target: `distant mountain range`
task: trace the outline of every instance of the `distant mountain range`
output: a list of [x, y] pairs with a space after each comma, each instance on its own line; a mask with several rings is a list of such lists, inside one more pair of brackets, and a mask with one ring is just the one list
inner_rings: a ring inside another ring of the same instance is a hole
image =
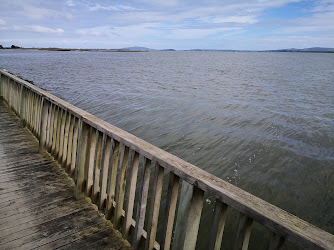
[[284, 49], [274, 50], [270, 50], [268, 51], [281, 52], [327, 52], [334, 53], [334, 48], [315, 47], [311, 47], [313, 48], [295, 49], [297, 48]]
[[[272, 50], [268, 50], [256, 51], [259, 52], [319, 52], [334, 53], [334, 48], [314, 47], [310, 48], [298, 49], [294, 48], [284, 49]], [[237, 52], [241, 51], [246, 52], [251, 52], [254, 50], [231, 50], [213, 49], [191, 49], [183, 51], [216, 51], [233, 52]], [[129, 47], [120, 49], [120, 50], [137, 51], [155, 51], [155, 49], [151, 49], [146, 47], [141, 47], [136, 46], [132, 47]], [[164, 49], [160, 51], [176, 51], [173, 49]]]

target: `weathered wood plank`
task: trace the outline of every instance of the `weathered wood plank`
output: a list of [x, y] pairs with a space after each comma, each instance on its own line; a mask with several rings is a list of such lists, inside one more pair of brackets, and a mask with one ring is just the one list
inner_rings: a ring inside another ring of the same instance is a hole
[[96, 147], [98, 135], [99, 132], [95, 129], [94, 128], [90, 128], [91, 130], [90, 134], [91, 134], [89, 150], [89, 160], [87, 174], [86, 196], [89, 197], [91, 196], [93, 183], [94, 171], [95, 161]]
[[176, 212], [176, 207], [177, 203], [180, 178], [176, 175], [170, 171], [169, 178], [168, 192], [167, 194], [166, 207], [164, 220], [163, 233], [163, 237], [161, 245], [161, 249], [168, 250], [170, 249], [170, 247], [172, 236], [174, 221], [175, 216]]
[[239, 214], [239, 220], [235, 245], [234, 249], [237, 250], [247, 250], [251, 233], [251, 229], [253, 221], [252, 219], [243, 214]]
[[228, 206], [217, 199], [216, 202], [214, 212], [214, 216], [212, 220], [211, 232], [209, 245], [209, 249], [212, 250], [217, 250], [221, 249], [221, 246], [222, 240], [225, 224]]
[[131, 153], [131, 165], [128, 188], [126, 195], [126, 205], [125, 216], [125, 220], [123, 224], [123, 237], [128, 240], [133, 219], [133, 212], [135, 195], [137, 179], [138, 168], [139, 164], [139, 155], [137, 152], [133, 151]]
[[144, 224], [146, 212], [147, 199], [148, 193], [150, 176], [151, 168], [151, 162], [150, 160], [145, 158], [144, 161], [144, 168], [143, 172], [139, 199], [138, 203], [136, 219], [136, 223], [133, 240], [133, 249], [138, 249], [140, 246], [141, 241], [143, 234]]
[[105, 140], [103, 144], [104, 146], [102, 150], [101, 164], [101, 168], [100, 187], [100, 194], [98, 206], [101, 211], [103, 211], [106, 205], [107, 193], [107, 183], [108, 179], [109, 163], [110, 159], [111, 143], [111, 138], [105, 136], [104, 139]]
[[155, 167], [155, 171], [153, 187], [152, 194], [151, 203], [149, 212], [147, 228], [148, 228], [147, 233], [147, 237], [145, 245], [145, 249], [148, 249], [153, 250], [154, 248], [156, 236], [158, 221], [160, 206], [163, 182], [164, 173], [164, 169], [156, 163]]
[[118, 175], [118, 184], [116, 202], [115, 214], [114, 223], [115, 228], [117, 229], [121, 226], [121, 222], [123, 207], [124, 198], [125, 194], [126, 177], [127, 167], [128, 169], [129, 152], [129, 148], [124, 145], [122, 145], [120, 157], [120, 167]]
[[105, 145], [104, 146], [105, 140], [105, 135], [100, 133], [98, 130], [97, 140], [96, 153], [94, 164], [94, 177], [92, 193], [92, 202], [96, 204], [98, 200], [99, 196], [100, 188], [99, 182], [100, 184], [100, 178], [101, 164], [102, 152]]

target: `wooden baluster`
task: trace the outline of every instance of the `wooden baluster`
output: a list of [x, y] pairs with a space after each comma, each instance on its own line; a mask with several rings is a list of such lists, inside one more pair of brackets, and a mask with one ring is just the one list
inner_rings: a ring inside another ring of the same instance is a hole
[[155, 171], [153, 187], [152, 196], [149, 215], [148, 220], [147, 229], [148, 227], [145, 249], [148, 249], [153, 250], [156, 237], [159, 213], [162, 189], [163, 183], [164, 169], [165, 168], [161, 167], [157, 162], [155, 166]]
[[113, 204], [115, 197], [115, 191], [116, 183], [117, 171], [119, 155], [119, 148], [120, 144], [118, 141], [114, 140], [113, 150], [112, 155], [112, 159], [111, 168], [109, 172], [108, 178], [109, 182], [109, 187], [107, 193], [106, 215], [106, 218], [109, 219], [112, 217]]
[[135, 195], [137, 179], [138, 168], [139, 164], [139, 155], [137, 152], [133, 151], [131, 153], [131, 168], [130, 168], [128, 188], [126, 194], [126, 205], [125, 216], [125, 220], [123, 224], [123, 238], [128, 239], [130, 232], [132, 222], [133, 218], [133, 211]]
[[26, 90], [23, 84], [21, 85], [20, 96], [20, 126], [23, 127], [25, 126], [26, 112]]
[[91, 127], [91, 135], [90, 142], [89, 155], [89, 159], [87, 175], [86, 195], [86, 196], [90, 197], [92, 192], [94, 170], [95, 160], [96, 149], [98, 133], [99, 133], [96, 129]]
[[167, 196], [165, 213], [163, 231], [163, 237], [161, 245], [161, 249], [164, 250], [169, 250], [171, 242], [173, 229], [175, 215], [177, 202], [178, 194], [180, 179], [178, 176], [171, 172], [170, 171], [169, 178], [169, 183]]
[[68, 111], [64, 110], [63, 111], [61, 122], [60, 137], [59, 149], [58, 160], [58, 161], [61, 165], [62, 163], [63, 154], [64, 148], [65, 126], [67, 118], [67, 112]]
[[105, 147], [105, 140], [106, 135], [99, 132], [98, 137], [97, 147], [96, 152], [96, 157], [94, 171], [94, 178], [92, 196], [92, 202], [96, 204], [98, 201], [100, 191], [100, 187], [99, 185], [100, 181], [101, 161], [103, 148]]
[[126, 174], [128, 166], [129, 154], [129, 148], [123, 144], [121, 149], [120, 160], [120, 167], [118, 175], [118, 182], [116, 202], [115, 215], [114, 222], [114, 226], [117, 230], [121, 225], [122, 214], [124, 198], [126, 181]]
[[236, 240], [234, 249], [237, 250], [247, 250], [251, 233], [251, 229], [253, 221], [253, 220], [245, 215], [240, 213], [239, 217], [239, 221], [238, 226]]
[[76, 119], [75, 116], [71, 115], [70, 116], [70, 122], [69, 135], [68, 142], [67, 153], [67, 157], [65, 167], [66, 165], [66, 171], [67, 173], [71, 173], [71, 166], [73, 150], [74, 136], [74, 128]]
[[67, 166], [66, 163], [67, 158], [68, 154], [69, 135], [69, 131], [71, 122], [71, 114], [68, 112], [67, 111], [67, 116], [65, 128], [64, 137], [63, 153], [61, 163], [62, 167], [66, 169]]
[[55, 108], [55, 111], [53, 119], [53, 128], [52, 141], [52, 145], [51, 154], [53, 157], [55, 153], [56, 141], [56, 136], [57, 128], [58, 118], [59, 108], [57, 105]]
[[42, 109], [41, 113], [42, 113], [40, 117], [41, 117], [40, 126], [40, 131], [39, 148], [39, 152], [40, 152], [45, 149], [46, 140], [47, 130], [47, 124], [49, 113], [48, 115], [49, 106], [49, 102], [45, 99], [43, 98], [41, 103]]
[[75, 117], [74, 118], [74, 127], [73, 136], [72, 149], [71, 160], [71, 164], [69, 174], [71, 177], [75, 178], [74, 172], [75, 170], [76, 162], [77, 156], [76, 158], [77, 152], [78, 137], [79, 127], [79, 119]]
[[143, 172], [139, 198], [137, 210], [135, 230], [133, 240], [133, 249], [139, 249], [141, 240], [143, 234], [143, 230], [146, 212], [147, 199], [148, 193], [150, 176], [151, 166], [151, 160], [144, 158], [144, 170]]
[[191, 250], [195, 249], [196, 245], [197, 238], [200, 221], [203, 204], [204, 191], [203, 191], [195, 186], [194, 185], [192, 196], [189, 204], [187, 210], [188, 212], [187, 216], [185, 234], [184, 239], [182, 243], [183, 247], [183, 249]]
[[104, 141], [105, 139], [103, 150], [102, 148], [101, 167], [100, 187], [100, 191], [99, 204], [98, 206], [101, 211], [106, 207], [107, 193], [107, 189], [108, 175], [110, 158], [111, 144], [111, 138], [107, 136], [105, 136]]
[[63, 117], [64, 110], [63, 109], [59, 107], [58, 119], [57, 126], [57, 137], [55, 151], [54, 159], [57, 160], [58, 160], [58, 157], [60, 153], [60, 149], [61, 133], [61, 129]]
[[270, 250], [282, 250], [284, 245], [285, 239], [279, 235], [271, 231], [270, 236], [267, 249]]
[[84, 189], [85, 179], [85, 174], [86, 168], [88, 164], [88, 153], [89, 133], [90, 127], [84, 122], [80, 120], [79, 123], [79, 128], [77, 153], [76, 168], [76, 177], [77, 175], [76, 181], [77, 179], [76, 184], [74, 190], [74, 195], [77, 200], [85, 197]]
[[213, 221], [212, 219], [211, 233], [209, 247], [210, 250], [217, 250], [221, 249], [221, 246], [224, 229], [226, 219], [227, 211], [228, 206], [224, 203], [217, 199], [216, 202], [215, 207]]

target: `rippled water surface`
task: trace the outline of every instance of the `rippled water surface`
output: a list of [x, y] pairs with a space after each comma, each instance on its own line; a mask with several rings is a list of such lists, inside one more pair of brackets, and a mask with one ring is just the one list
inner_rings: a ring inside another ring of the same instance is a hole
[[[334, 234], [334, 54], [300, 53], [241, 53], [213, 52], [157, 52], [135, 53], [79, 52], [61, 52], [2, 50], [0, 54], [0, 66], [29, 80], [33, 80], [36, 85], [97, 116], [214, 174]], [[213, 199], [209, 196], [206, 200], [206, 206], [211, 206]]]

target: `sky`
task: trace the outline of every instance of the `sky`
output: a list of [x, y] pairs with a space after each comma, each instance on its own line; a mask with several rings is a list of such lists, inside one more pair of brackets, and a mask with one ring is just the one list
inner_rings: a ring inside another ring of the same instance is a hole
[[321, 0], [317, 1], [307, 0], [206, 0], [141, 0], [119, 1], [98, 0], [94, 1], [84, 0], [0, 0], [0, 44], [7, 47], [13, 44], [22, 47], [44, 47], [110, 49], [139, 46], [155, 49], [218, 49], [261, 50], [291, 48], [326, 47], [334, 47], [334, 0]]

